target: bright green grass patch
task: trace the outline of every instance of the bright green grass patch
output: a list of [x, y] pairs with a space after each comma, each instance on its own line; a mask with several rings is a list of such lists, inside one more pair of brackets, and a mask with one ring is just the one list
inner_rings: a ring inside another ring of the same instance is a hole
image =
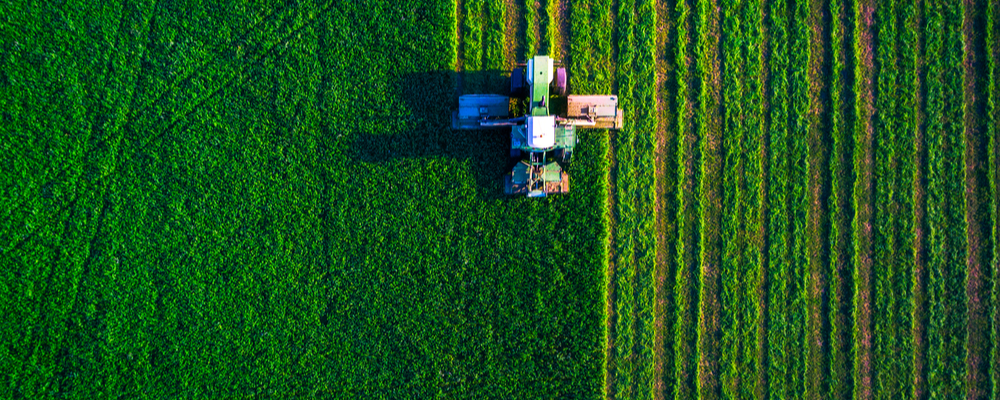
[[583, 134], [572, 168], [573, 193], [540, 201], [500, 196], [507, 145], [504, 132], [453, 132], [446, 128], [454, 101], [455, 11], [452, 1], [306, 2], [286, 4], [232, 4], [221, 8], [198, 3], [161, 3], [144, 10], [126, 8], [49, 10], [44, 6], [3, 9], [22, 29], [4, 28], [18, 43], [3, 61], [7, 85], [0, 89], [6, 112], [23, 124], [4, 124], [5, 162], [1, 181], [4, 185], [2, 237], [15, 244], [3, 246], [0, 305], [15, 318], [4, 318], [0, 340], [0, 397], [303, 397], [307, 396], [413, 398], [441, 396], [479, 398], [596, 397], [600, 395], [604, 145], [593, 135]]

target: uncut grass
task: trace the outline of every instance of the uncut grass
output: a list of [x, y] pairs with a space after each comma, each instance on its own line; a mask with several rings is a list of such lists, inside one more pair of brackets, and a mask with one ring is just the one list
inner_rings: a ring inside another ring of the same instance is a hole
[[[90, 398], [113, 394], [167, 397], [224, 397], [263, 394], [298, 397], [321, 392], [346, 397], [372, 393], [395, 398], [435, 395], [535, 397], [540, 393], [581, 397], [599, 389], [599, 251], [582, 250], [601, 237], [600, 139], [583, 133], [575, 162], [574, 192], [554, 205], [497, 199], [492, 166], [502, 169], [503, 138], [455, 136], [446, 130], [452, 83], [453, 2], [427, 5], [409, 29], [393, 29], [409, 12], [374, 12], [360, 6], [321, 12], [323, 4], [303, 3], [296, 9], [265, 7], [251, 16], [182, 9], [203, 23], [193, 25], [174, 9], [159, 8], [146, 63], [115, 60], [112, 65], [133, 66], [135, 89], [137, 108], [112, 104], [121, 114], [136, 113], [125, 139], [87, 167], [115, 165], [100, 186], [79, 185], [71, 234], [63, 230], [67, 220], [54, 219], [44, 225], [63, 241], [61, 257], [38, 254], [49, 246], [25, 246], [25, 259], [52, 260], [52, 269], [82, 275], [75, 297], [72, 278], [47, 287], [60, 295], [43, 308], [48, 322], [30, 321], [52, 335], [31, 337], [26, 348], [49, 349], [52, 353], [14, 354], [27, 373], [16, 375], [14, 389], [21, 395]], [[218, 32], [240, 33], [247, 26], [262, 27], [231, 43]], [[406, 86], [417, 80], [432, 89], [417, 96]], [[372, 158], [387, 148], [406, 157]], [[511, 376], [547, 376], [552, 380], [515, 379]], [[371, 51], [345, 46], [352, 41]], [[537, 227], [525, 236], [524, 223]]]

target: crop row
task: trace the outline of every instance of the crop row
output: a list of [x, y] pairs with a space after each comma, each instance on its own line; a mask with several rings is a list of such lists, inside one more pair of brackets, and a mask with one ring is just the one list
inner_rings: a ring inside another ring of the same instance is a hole
[[652, 0], [619, 1], [619, 12], [616, 16], [615, 25], [618, 32], [616, 67], [616, 79], [620, 104], [628, 114], [624, 128], [616, 134], [613, 148], [616, 164], [615, 209], [613, 213], [615, 219], [614, 244], [616, 284], [616, 354], [615, 395], [622, 398], [646, 398], [652, 396], [654, 385], [653, 337], [654, 333], [654, 282], [655, 238], [654, 231], [655, 213], [641, 212], [654, 208], [653, 190], [655, 186], [654, 155], [656, 129], [655, 76], [654, 68], [656, 11]]
[[724, 252], [720, 271], [722, 312], [720, 354], [722, 393], [723, 397], [752, 397], [757, 382], [758, 352], [761, 347], [758, 319], [763, 308], [758, 304], [760, 279], [762, 275], [761, 188], [763, 173], [761, 160], [764, 128], [762, 115], [761, 56], [762, 27], [757, 23], [750, 22], [761, 17], [761, 2], [748, 2], [742, 5], [724, 1], [722, 12], [723, 18], [723, 31], [733, 33], [722, 37], [722, 51], [725, 56], [722, 93], [725, 106], [725, 130], [723, 147], [726, 151], [723, 184], [724, 203], [722, 209], [724, 216], [722, 237]]
[[672, 380], [674, 398], [692, 398], [698, 395], [695, 384], [697, 355], [696, 340], [696, 324], [698, 313], [697, 293], [698, 283], [697, 268], [699, 264], [698, 235], [699, 204], [697, 200], [697, 190], [700, 172], [698, 168], [699, 154], [696, 114], [698, 101], [695, 95], [698, 91], [695, 67], [696, 48], [695, 15], [688, 1], [681, 0], [676, 2], [677, 38], [676, 54], [677, 92], [677, 155], [678, 159], [677, 224], [677, 268], [674, 289], [676, 320], [673, 334], [673, 353], [674, 357], [673, 376], [664, 376], [663, 380]]
[[998, 64], [1000, 60], [1000, 6], [990, 1], [986, 13], [986, 62], [988, 73], [986, 120], [988, 155], [990, 197], [992, 201], [990, 209], [992, 232], [992, 287], [990, 299], [990, 314], [992, 330], [991, 334], [992, 352], [988, 359], [992, 369], [989, 373], [991, 382], [990, 392], [993, 397], [1000, 396], [1000, 368], [996, 367], [1000, 362], [1000, 328], [1000, 162], [1000, 132], [1000, 85], [998, 85]]

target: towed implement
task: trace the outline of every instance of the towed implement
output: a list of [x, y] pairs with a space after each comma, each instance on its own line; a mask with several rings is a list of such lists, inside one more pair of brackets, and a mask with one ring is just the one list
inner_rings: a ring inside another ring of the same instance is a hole
[[[549, 194], [569, 192], [569, 175], [566, 171], [576, 144], [576, 128], [621, 129], [624, 114], [618, 106], [617, 95], [566, 95], [566, 71], [556, 61], [545, 55], [537, 55], [511, 72], [510, 96], [490, 94], [473, 94], [460, 96], [458, 110], [452, 113], [452, 129], [484, 129], [509, 127], [511, 140], [510, 153], [512, 169], [504, 176], [504, 193], [509, 194], [525, 194], [529, 197], [544, 197]], [[527, 105], [524, 115], [512, 117], [510, 112], [511, 98], [516, 100], [527, 99]], [[565, 102], [566, 108], [564, 115], [554, 115], [551, 111], [552, 97]]]

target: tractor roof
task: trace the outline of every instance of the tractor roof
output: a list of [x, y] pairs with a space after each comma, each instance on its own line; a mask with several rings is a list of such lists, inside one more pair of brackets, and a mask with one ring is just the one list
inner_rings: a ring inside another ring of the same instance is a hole
[[555, 142], [555, 116], [550, 115], [548, 116], [527, 116], [528, 144], [534, 148], [548, 148], [554, 146]]

